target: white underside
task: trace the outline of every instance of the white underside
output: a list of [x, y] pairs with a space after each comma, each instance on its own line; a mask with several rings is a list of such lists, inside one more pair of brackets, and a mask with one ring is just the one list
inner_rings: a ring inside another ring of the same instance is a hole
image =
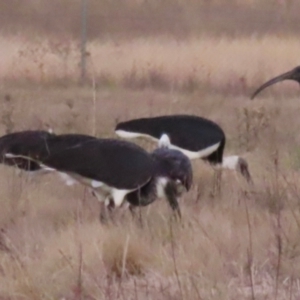
[[17, 158], [21, 156], [17, 155], [14, 155], [10, 153], [5, 153], [5, 155], [4, 156], [8, 158]]
[[[28, 174], [33, 176], [36, 175], [40, 175], [47, 174], [51, 172], [52, 172], [57, 170], [50, 168], [41, 168], [41, 169], [33, 171], [29, 171], [23, 170]], [[7, 158], [21, 158], [33, 161], [30, 157], [28, 157], [20, 155], [15, 155], [10, 153], [6, 153], [4, 156]]]
[[[208, 156], [217, 150], [220, 145], [220, 142], [217, 143], [202, 150], [198, 151], [192, 151], [184, 149], [181, 148], [174, 145], [170, 144], [169, 148], [181, 151], [184, 154], [191, 160], [200, 158], [204, 158]], [[134, 138], [145, 138], [149, 140], [149, 139], [153, 141], [158, 142], [159, 140], [147, 134], [135, 133], [122, 130], [116, 130], [115, 133], [119, 136], [123, 138], [129, 139]]]
[[158, 140], [156, 139], [155, 139], [148, 135], [139, 133], [135, 133], [122, 130], [116, 130], [115, 133], [119, 136], [126, 139], [137, 138], [142, 137], [149, 138], [149, 137], [155, 140]]
[[40, 166], [43, 170], [51, 172], [53, 172], [58, 171], [56, 169], [46, 166], [42, 164], [40, 164]]
[[20, 172], [24, 171], [25, 172], [30, 176], [35, 177], [35, 176], [39, 176], [51, 173], [50, 171], [42, 169], [34, 171], [27, 171], [20, 169], [16, 169]]
[[101, 187], [96, 188], [92, 188], [95, 193], [98, 200], [98, 201], [103, 202], [105, 202], [106, 205], [108, 205], [110, 197], [113, 200], [116, 207], [120, 207], [124, 201], [125, 196], [129, 193], [135, 190], [136, 189], [131, 190], [123, 189], [119, 189], [111, 187], [103, 183]]
[[58, 172], [59, 177], [60, 177], [67, 186], [72, 186], [78, 183], [78, 181], [77, 181], [67, 174], [62, 172]]
[[67, 186], [71, 186], [80, 183], [85, 185], [89, 187], [95, 194], [99, 202], [105, 202], [106, 205], [110, 204], [109, 203], [109, 198], [111, 197], [114, 201], [116, 207], [121, 206], [123, 202], [126, 195], [127, 194], [133, 190], [122, 190], [111, 187], [102, 182], [94, 180], [87, 179], [77, 175], [68, 173], [58, 172], [59, 175], [64, 182]]
[[72, 185], [78, 183], [80, 183], [92, 189], [97, 197], [98, 201], [103, 202], [105, 202], [106, 199], [110, 197], [114, 200], [114, 203], [116, 207], [120, 206], [123, 202], [126, 195], [132, 191], [137, 190], [135, 189], [118, 189], [110, 186], [100, 181], [94, 180], [80, 176], [80, 175], [74, 173], [64, 172], [59, 172], [60, 175], [64, 180], [67, 185]]
[[[79, 182], [89, 187], [94, 191], [96, 195], [98, 200], [102, 202], [110, 196], [113, 198], [116, 207], [120, 206], [123, 202], [126, 195], [127, 194], [137, 189], [138, 188], [129, 190], [125, 189], [119, 189], [109, 186], [104, 183], [99, 181], [86, 178], [81, 176], [74, 173], [65, 172], [61, 172], [44, 164], [40, 164], [41, 170], [28, 172], [28, 173], [37, 174], [44, 173], [57, 172], [66, 185], [70, 186], [75, 184]], [[30, 157], [19, 155], [15, 155], [10, 153], [6, 153], [4, 157], [11, 158], [19, 158], [30, 159]]]

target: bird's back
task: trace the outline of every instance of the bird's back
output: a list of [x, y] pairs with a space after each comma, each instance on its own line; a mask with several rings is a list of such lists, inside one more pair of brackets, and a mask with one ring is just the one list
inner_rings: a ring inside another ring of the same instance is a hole
[[199, 151], [224, 140], [225, 142], [225, 136], [224, 132], [220, 126], [212, 121], [201, 117], [189, 115], [174, 115], [170, 116], [162, 116], [158, 117], [137, 119], [119, 123], [116, 128], [116, 131], [121, 130], [135, 133], [139, 133], [149, 135], [158, 140], [164, 133], [168, 135], [171, 141], [171, 144], [183, 149], [191, 151]]
[[[48, 156], [42, 159], [43, 164], [61, 171], [78, 174], [78, 175], [105, 183], [116, 188], [125, 189], [133, 189], [143, 185], [149, 181], [154, 171], [153, 161], [149, 154], [142, 148], [132, 143], [110, 139], [102, 139], [88, 138], [88, 136], [74, 136], [61, 136], [53, 137], [48, 141], [48, 145], [50, 152]], [[62, 143], [65, 145], [60, 151], [56, 151]], [[74, 144], [74, 139], [77, 140]]]

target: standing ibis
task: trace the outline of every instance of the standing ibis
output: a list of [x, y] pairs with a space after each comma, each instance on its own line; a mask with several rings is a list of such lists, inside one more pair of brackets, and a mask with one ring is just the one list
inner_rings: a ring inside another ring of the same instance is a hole
[[162, 135], [166, 135], [170, 138], [171, 144], [169, 148], [179, 150], [191, 160], [200, 158], [207, 161], [212, 165], [224, 168], [236, 170], [244, 176], [248, 182], [252, 182], [251, 177], [246, 160], [241, 157], [235, 155], [233, 156], [223, 157], [226, 140], [225, 134], [223, 130], [219, 125], [212, 121], [199, 116], [187, 115], [171, 115], [155, 117], [135, 119], [123, 122], [117, 124], [115, 131], [118, 136], [125, 138], [132, 138], [143, 137], [158, 141]]
[[300, 85], [300, 66], [298, 66], [293, 69], [292, 70], [275, 77], [266, 82], [262, 85], [252, 94], [251, 99], [254, 99], [261, 91], [270, 86], [279, 82], [286, 80], [292, 80], [298, 82]]

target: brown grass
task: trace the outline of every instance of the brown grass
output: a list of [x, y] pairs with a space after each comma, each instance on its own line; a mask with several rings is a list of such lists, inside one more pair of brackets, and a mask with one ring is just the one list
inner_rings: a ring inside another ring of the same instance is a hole
[[[195, 177], [193, 188], [181, 201], [183, 220], [180, 224], [171, 221], [169, 208], [163, 200], [142, 209], [143, 227], [132, 220], [128, 212], [121, 214], [115, 226], [102, 226], [99, 222], [98, 202], [81, 186], [67, 187], [54, 175], [33, 177], [5, 166], [0, 167], [0, 300], [38, 299], [69, 300], [113, 299], [193, 300], [198, 299], [298, 299], [300, 295], [300, 192], [299, 188], [300, 150], [299, 90], [297, 84], [286, 82], [263, 92], [256, 101], [251, 102], [248, 97], [256, 86], [272, 76], [298, 65], [300, 45], [296, 34], [299, 30], [299, 3], [295, 1], [218, 0], [212, 1], [134, 1], [89, 1], [88, 81], [84, 86], [77, 85], [79, 74], [79, 1], [37, 1], [0, 1], [1, 48], [0, 75], [0, 134], [20, 130], [53, 128], [56, 133], [73, 132], [91, 134], [101, 137], [112, 137], [115, 122], [137, 117], [182, 113], [204, 116], [220, 123], [227, 135], [226, 154], [240, 154], [247, 158], [255, 184], [251, 188], [234, 172], [223, 172], [221, 195], [215, 196], [212, 182], [214, 174], [212, 168], [201, 161], [193, 161]], [[156, 146], [141, 140], [142, 145], [150, 149]]]
[[[229, 299], [251, 298], [252, 289], [256, 299], [273, 299], [276, 291], [278, 299], [295, 299], [299, 296], [298, 285], [300, 274], [299, 229], [300, 225], [298, 175], [295, 171], [299, 168], [298, 139], [299, 117], [296, 109], [298, 98], [286, 98], [284, 109], [281, 102], [270, 98], [251, 103], [243, 96], [223, 96], [213, 93], [176, 94], [151, 90], [137, 91], [119, 89], [98, 89], [96, 120], [97, 136], [113, 136], [114, 120], [149, 115], [185, 112], [206, 116], [219, 122], [227, 132], [228, 142], [226, 153], [240, 153], [247, 157], [255, 183], [253, 188], [248, 187], [240, 177], [231, 172], [224, 172], [221, 197], [212, 197], [212, 169], [200, 161], [194, 162], [195, 182], [193, 189], [181, 201], [183, 224], [169, 223], [170, 211], [165, 202], [160, 201], [143, 210], [144, 228], [132, 221], [129, 214], [120, 217], [118, 225], [105, 227], [99, 224], [97, 202], [79, 186], [67, 188], [53, 175], [31, 178], [24, 174], [17, 175], [14, 169], [1, 166], [0, 259], [0, 295], [5, 299]], [[94, 127], [89, 117], [91, 113], [92, 95], [89, 87], [76, 88], [32, 87], [28, 86], [18, 88], [4, 87], [1, 96], [10, 95], [10, 103], [14, 108], [11, 118], [15, 130], [30, 128], [44, 128], [46, 122], [57, 132], [79, 132], [90, 133]], [[236, 127], [237, 122], [250, 123], [250, 130], [243, 126]], [[284, 125], [287, 119], [292, 120], [288, 134]], [[0, 131], [5, 132], [6, 124], [2, 122]], [[278, 224], [278, 209], [280, 209], [280, 228]], [[274, 165], [274, 160], [278, 156], [278, 165]], [[243, 140], [248, 135], [248, 144]]]

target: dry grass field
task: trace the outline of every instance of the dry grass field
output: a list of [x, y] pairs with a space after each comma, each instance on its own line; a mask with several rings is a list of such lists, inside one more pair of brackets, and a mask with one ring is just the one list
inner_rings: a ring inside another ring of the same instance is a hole
[[[95, 14], [91, 14], [91, 38], [88, 44], [88, 79], [84, 85], [78, 84], [79, 71], [78, 66], [79, 59], [78, 40], [73, 36], [77, 29], [75, 8], [67, 1], [60, 1], [62, 10], [44, 0], [32, 1], [26, 7], [9, 4], [3, 0], [0, 4], [3, 30], [0, 39], [0, 100], [0, 133], [29, 129], [44, 129], [50, 126], [57, 133], [77, 133], [94, 134], [99, 137], [114, 137], [113, 129], [116, 122], [136, 117], [180, 113], [195, 114], [209, 118], [219, 123], [227, 134], [226, 155], [239, 154], [247, 159], [255, 184], [250, 187], [233, 171], [224, 171], [221, 192], [218, 196], [213, 189], [214, 170], [202, 161], [194, 161], [194, 186], [180, 201], [183, 217], [182, 223], [172, 221], [170, 209], [162, 199], [142, 210], [143, 226], [131, 218], [129, 212], [122, 212], [114, 225], [101, 225], [99, 221], [99, 205], [83, 186], [66, 187], [55, 174], [33, 177], [7, 166], [0, 165], [0, 300], [54, 300], [131, 299], [150, 300], [296, 299], [300, 299], [300, 119], [299, 86], [292, 82], [282, 83], [265, 91], [254, 101], [249, 101], [249, 96], [256, 86], [271, 77], [295, 67], [299, 62], [298, 1], [267, 1], [261, 6], [259, 1], [193, 1], [124, 1], [118, 11], [109, 1], [90, 1]], [[124, 17], [111, 20], [107, 18], [97, 38], [97, 13]], [[172, 11], [173, 20], [166, 21], [167, 11]], [[156, 145], [142, 141], [140, 143], [150, 149]], [[69, 11], [68, 17], [62, 18], [60, 11]], [[202, 22], [198, 20], [197, 11], [201, 12]], [[137, 27], [133, 20], [141, 20]], [[57, 24], [53, 20], [57, 12]], [[243, 19], [239, 27], [234, 26]]]

